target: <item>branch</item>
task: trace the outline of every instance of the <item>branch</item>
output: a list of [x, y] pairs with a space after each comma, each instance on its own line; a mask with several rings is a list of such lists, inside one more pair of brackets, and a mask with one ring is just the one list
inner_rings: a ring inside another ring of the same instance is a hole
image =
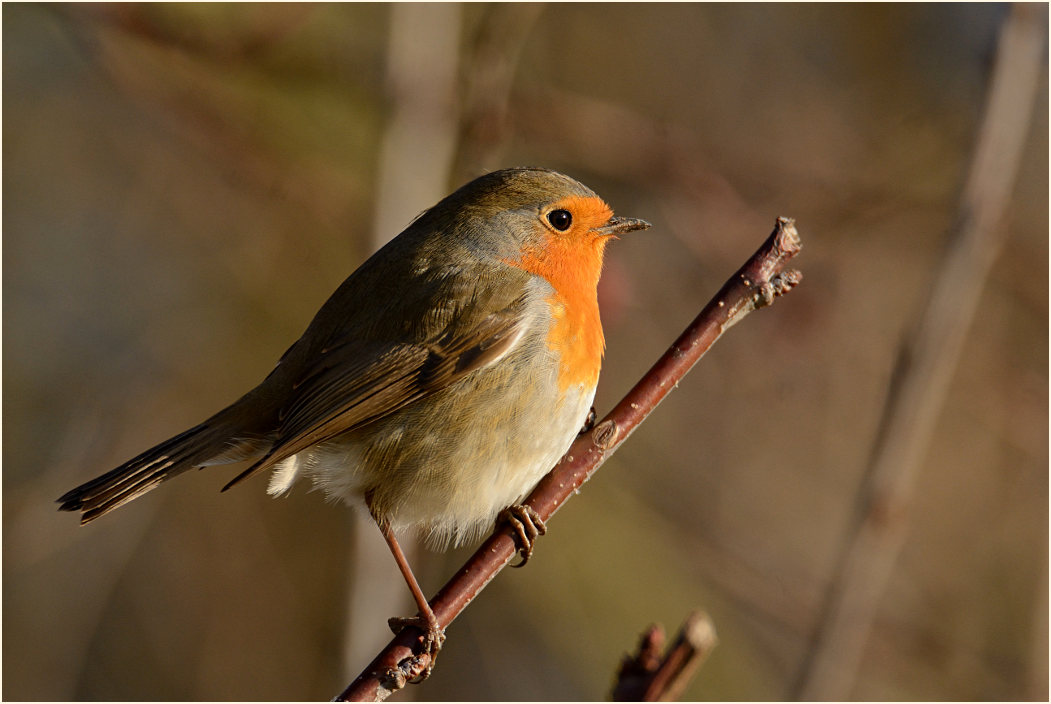
[[[562, 460], [540, 482], [526, 501], [546, 522], [624, 441], [723, 333], [753, 310], [770, 305], [776, 296], [784, 294], [801, 281], [802, 275], [796, 270], [782, 271], [789, 260], [799, 252], [801, 243], [793, 220], [778, 217], [774, 231], [758, 250], [730, 279], [651, 369], [602, 421], [589, 433], [578, 437]], [[488, 538], [432, 600], [431, 605], [441, 626], [446, 628], [511, 559], [516, 550], [509, 530], [503, 529]], [[343, 701], [379, 701], [385, 699], [404, 682], [404, 678], [387, 676], [414, 655], [413, 647], [419, 648], [422, 634], [416, 628], [405, 628], [386, 647], [336, 699]], [[427, 656], [421, 655], [417, 659], [418, 666]]]
[[698, 668], [707, 658], [718, 642], [714, 626], [708, 614], [695, 611], [688, 616], [674, 642], [664, 657], [660, 659], [660, 650], [664, 641], [664, 630], [658, 625], [651, 626], [641, 637], [637, 655], [624, 657], [612, 696], [614, 701], [673, 701], [678, 699]]
[[[450, 173], [459, 147], [457, 109], [457, 76], [461, 66], [460, 54], [462, 7], [451, 3], [396, 3], [388, 6], [389, 22], [386, 53], [385, 104], [389, 111], [380, 137], [370, 250], [377, 250], [417, 214], [408, 203], [437, 203], [449, 190]], [[404, 594], [397, 585], [402, 583], [402, 577], [393, 572], [388, 579], [349, 579], [347, 586], [342, 662], [354, 667], [383, 644], [384, 633], [355, 628], [359, 621], [377, 612], [392, 613], [403, 604]], [[375, 522], [367, 511], [350, 512], [352, 549], [349, 567], [351, 575], [364, 575], [367, 565], [391, 558], [386, 543], [374, 540]], [[414, 564], [421, 547], [416, 535], [409, 534], [400, 543], [410, 565]]]
[[539, 3], [513, 2], [488, 5], [463, 61], [462, 93], [459, 151], [453, 173], [457, 180], [468, 181], [482, 172], [498, 168], [514, 127], [511, 117], [510, 98], [521, 56], [534, 27], [544, 10], [544, 5]]
[[849, 698], [875, 612], [906, 536], [916, 477], [942, 407], [987, 275], [1005, 237], [1004, 217], [1022, 154], [1041, 70], [1047, 26], [1037, 6], [1015, 5], [1002, 30], [981, 127], [955, 224], [950, 231], [943, 260], [916, 324], [901, 345], [883, 410], [880, 429], [858, 496], [857, 508], [835, 564], [812, 643], [795, 684], [795, 696], [804, 700], [841, 700]]
[[377, 244], [383, 244], [417, 214], [408, 204], [433, 202], [446, 192], [457, 151], [459, 122], [457, 98], [463, 8], [453, 3], [395, 3], [390, 6], [390, 31], [387, 49], [386, 85], [389, 113], [380, 141], [377, 193], [373, 234]]

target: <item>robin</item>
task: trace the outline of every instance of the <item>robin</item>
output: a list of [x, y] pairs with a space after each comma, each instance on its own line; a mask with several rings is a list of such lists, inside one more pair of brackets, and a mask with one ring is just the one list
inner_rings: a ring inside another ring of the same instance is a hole
[[477, 540], [499, 516], [511, 522], [523, 561], [531, 555], [533, 538], [545, 531], [538, 514], [518, 503], [567, 450], [592, 406], [605, 346], [596, 293], [606, 244], [620, 234], [650, 227], [646, 221], [615, 217], [607, 204], [589, 188], [566, 175], [540, 168], [511, 168], [478, 177], [427, 210], [344, 281], [263, 382], [224, 410], [59, 498], [60, 510], [81, 512], [81, 523], [88, 523], [190, 469], [247, 460], [254, 463], [224, 487], [224, 491], [252, 475], [271, 469], [268, 494], [280, 496], [304, 477], [331, 497], [367, 509], [377, 523], [420, 609], [417, 617], [390, 620], [395, 631], [409, 624], [422, 628], [433, 661], [445, 637], [399, 546], [395, 533], [406, 527], [420, 528], [433, 548]]

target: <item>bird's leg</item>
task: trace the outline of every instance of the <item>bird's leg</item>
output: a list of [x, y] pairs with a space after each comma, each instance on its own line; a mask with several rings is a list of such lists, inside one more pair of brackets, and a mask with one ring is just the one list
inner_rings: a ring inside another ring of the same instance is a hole
[[419, 614], [412, 617], [395, 617], [388, 619], [388, 624], [395, 635], [408, 626], [418, 627], [423, 633], [423, 651], [428, 657], [425, 663], [418, 657], [409, 658], [409, 662], [399, 666], [400, 672], [387, 674], [393, 679], [403, 681], [418, 682], [427, 678], [432, 670], [445, 639], [445, 633], [423, 593], [413, 573], [389, 523], [380, 519], [375, 519], [419, 608]]
[[546, 533], [546, 525], [537, 512], [530, 506], [519, 504], [513, 504], [499, 513], [497, 517], [497, 524], [505, 523], [510, 525], [513, 532], [512, 538], [522, 559], [520, 563], [511, 566], [517, 568], [525, 565], [531, 557], [535, 538]]

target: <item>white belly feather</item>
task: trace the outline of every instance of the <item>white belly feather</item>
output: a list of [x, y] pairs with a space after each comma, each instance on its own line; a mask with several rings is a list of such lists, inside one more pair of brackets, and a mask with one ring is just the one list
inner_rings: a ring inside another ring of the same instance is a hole
[[572, 387], [558, 394], [557, 368], [545, 343], [546, 330], [532, 328], [506, 353], [506, 366], [519, 370], [512, 374], [492, 368], [426, 398], [426, 404], [415, 403], [364, 428], [320, 444], [276, 464], [267, 492], [274, 496], [285, 493], [299, 477], [307, 477], [331, 499], [363, 507], [366, 493], [371, 493], [371, 507], [395, 528], [419, 527], [433, 547], [470, 542], [491, 529], [497, 512], [522, 499], [565, 453], [580, 430], [594, 398], [595, 388]]

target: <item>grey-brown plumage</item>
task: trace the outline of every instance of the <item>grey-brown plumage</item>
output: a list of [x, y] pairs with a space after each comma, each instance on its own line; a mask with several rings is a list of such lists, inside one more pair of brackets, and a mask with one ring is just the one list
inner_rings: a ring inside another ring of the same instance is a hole
[[[427, 211], [345, 280], [261, 384], [220, 413], [60, 497], [60, 510], [79, 511], [86, 524], [191, 468], [244, 460], [254, 463], [225, 487], [272, 468], [269, 493], [282, 494], [300, 477], [307, 477], [333, 497], [366, 507], [376, 520], [418, 604], [421, 616], [409, 621], [423, 628], [432, 662], [444, 636], [397, 543], [394, 530], [408, 525], [423, 528], [434, 545], [468, 541], [490, 526], [497, 514], [526, 494], [567, 449], [588, 412], [595, 391], [604, 346], [596, 292], [605, 244], [618, 234], [648, 227], [643, 221], [614, 218], [611, 209], [588, 188], [566, 176], [543, 169], [508, 169], [477, 178]], [[529, 519], [532, 530], [521, 532], [525, 557], [543, 523], [520, 505], [510, 516]]]
[[[191, 468], [251, 459], [255, 463], [229, 483], [226, 488], [258, 472], [277, 467], [298, 455], [306, 470], [321, 462], [313, 448], [354, 438], [354, 434], [431, 395], [462, 383], [450, 398], [469, 399], [475, 389], [492, 388], [507, 396], [507, 382], [524, 364], [551, 355], [544, 342], [552, 321], [542, 302], [551, 295], [551, 285], [541, 277], [511, 263], [548, 232], [521, 224], [539, 221], [544, 205], [570, 197], [599, 200], [590, 189], [561, 174], [541, 169], [510, 169], [486, 175], [468, 184], [426, 212], [352, 274], [324, 304], [299, 341], [286, 352], [268, 378], [245, 396], [199, 425], [160, 444], [111, 471], [68, 492], [59, 499], [61, 510], [82, 512], [81, 522], [88, 523]], [[505, 413], [456, 413], [428, 432], [453, 436], [471, 426], [480, 428], [498, 445], [514, 442], [515, 420], [534, 414], [516, 406], [512, 394]], [[354, 489], [375, 496], [372, 512], [396, 522], [400, 500], [387, 499], [382, 477], [373, 477]], [[389, 470], [395, 476], [411, 474], [411, 452]], [[390, 445], [390, 438], [364, 431], [378, 447]], [[513, 351], [506, 366], [495, 372], [489, 365]], [[364, 446], [364, 455], [377, 456], [382, 451]], [[448, 538], [457, 531], [440, 527], [437, 532]], [[532, 383], [548, 385], [554, 381], [537, 376]], [[530, 393], [517, 393], [526, 403], [535, 403]], [[544, 413], [557, 418], [557, 409], [548, 407]]]

